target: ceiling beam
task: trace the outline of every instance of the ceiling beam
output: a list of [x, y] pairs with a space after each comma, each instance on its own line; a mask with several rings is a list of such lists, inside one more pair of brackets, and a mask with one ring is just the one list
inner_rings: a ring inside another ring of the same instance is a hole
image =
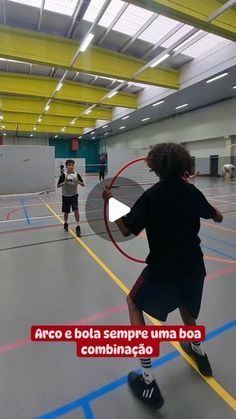
[[70, 134], [79, 135], [83, 134], [83, 128], [69, 127], [62, 131], [62, 127], [61, 126], [57, 126], [43, 125], [39, 124], [37, 127], [37, 131], [33, 131], [34, 125], [32, 124], [26, 124], [18, 123], [20, 124], [14, 123], [7, 123], [9, 124], [5, 124], [5, 131], [15, 131], [17, 127], [18, 128], [18, 132], [27, 132], [34, 133], [36, 134], [41, 132], [44, 133], [53, 133], [58, 134], [60, 133], [61, 135], [66, 134]]
[[[10, 123], [27, 124], [36, 124], [38, 120], [39, 115], [33, 113], [11, 112], [4, 112], [4, 124]], [[67, 125], [70, 125], [73, 119], [71, 117], [47, 115], [42, 115], [42, 124], [45, 125], [55, 126], [59, 126], [63, 127]], [[95, 119], [83, 118], [79, 118], [74, 125], [74, 127], [89, 128], [95, 128], [96, 123]]]
[[130, 2], [138, 6], [180, 21], [195, 27], [229, 39], [236, 42], [236, 9], [230, 9], [234, 3], [234, 1], [226, 2], [226, 5], [222, 6], [218, 0], [188, 0], [190, 1], [182, 0], [130, 0]]
[[[137, 108], [138, 105], [137, 98], [134, 94], [118, 93], [114, 96], [110, 98], [109, 97], [101, 99], [111, 91], [107, 89], [89, 85], [81, 84], [71, 81], [67, 81], [57, 93], [56, 98], [60, 100], [71, 101], [83, 103], [99, 104], [102, 100], [102, 103], [107, 105], [131, 108]], [[43, 77], [24, 75], [17, 73], [0, 73], [0, 93], [7, 94], [13, 94], [24, 95], [34, 97], [50, 98], [57, 85], [57, 80], [46, 77]]]
[[74, 40], [46, 35], [41, 33], [26, 31], [0, 25], [0, 35], [1, 39], [0, 50], [0, 56], [7, 58], [41, 65], [45, 65], [68, 70], [104, 76], [131, 81], [139, 82], [157, 86], [179, 89], [179, 71], [161, 66], [156, 68], [152, 68], [142, 74], [142, 80], [137, 76], [134, 81], [133, 77], [146, 63], [145, 61], [132, 57], [93, 46], [79, 56], [70, 68], [72, 59], [78, 49], [78, 43]]
[[[31, 114], [41, 115], [48, 100], [40, 98], [35, 99], [35, 98], [19, 96], [0, 96], [0, 109], [3, 113], [3, 115], [7, 112], [13, 112], [18, 113], [20, 108], [22, 113], [27, 113]], [[55, 100], [53, 101], [47, 114], [48, 115], [68, 116], [72, 119], [79, 116], [86, 111], [87, 107], [73, 103], [69, 103]], [[95, 119], [112, 120], [112, 110], [96, 107], [89, 113], [89, 119]], [[85, 118], [88, 118], [86, 115]]]

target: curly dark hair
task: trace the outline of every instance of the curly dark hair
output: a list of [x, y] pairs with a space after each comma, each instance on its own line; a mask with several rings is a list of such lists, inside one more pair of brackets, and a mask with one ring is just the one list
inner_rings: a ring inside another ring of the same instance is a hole
[[188, 152], [182, 145], [175, 143], [161, 143], [156, 145], [152, 147], [148, 155], [146, 160], [149, 167], [159, 176], [163, 179], [168, 177], [175, 176], [184, 175], [186, 171], [190, 174], [192, 170], [193, 166], [193, 160]]

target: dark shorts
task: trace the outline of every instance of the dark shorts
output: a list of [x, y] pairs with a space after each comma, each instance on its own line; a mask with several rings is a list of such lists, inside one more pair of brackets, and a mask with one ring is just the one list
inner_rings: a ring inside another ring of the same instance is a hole
[[170, 280], [157, 281], [159, 280], [150, 280], [148, 265], [143, 271], [131, 290], [130, 296], [135, 305], [140, 309], [153, 317], [162, 321], [166, 320], [169, 313], [179, 307], [184, 306], [186, 307], [194, 319], [197, 319], [200, 310], [202, 295], [204, 280], [206, 273], [204, 263], [202, 263], [197, 272], [181, 279], [173, 278]]
[[77, 194], [70, 197], [64, 196], [62, 196], [62, 212], [65, 213], [70, 213], [70, 208], [72, 208], [72, 211], [78, 210], [78, 194]]

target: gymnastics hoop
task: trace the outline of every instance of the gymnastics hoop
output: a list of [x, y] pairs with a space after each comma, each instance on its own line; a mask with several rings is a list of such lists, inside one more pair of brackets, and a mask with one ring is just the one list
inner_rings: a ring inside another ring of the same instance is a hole
[[[117, 243], [113, 237], [107, 220], [107, 202], [104, 202], [104, 219], [105, 225], [108, 235], [116, 249], [124, 256], [130, 260], [139, 263], [146, 263], [146, 261], [141, 259], [136, 258], [130, 255], [123, 250]], [[116, 174], [114, 176], [108, 188], [110, 191], [116, 180], [124, 170], [125, 170], [130, 166], [136, 163], [141, 161], [145, 161], [146, 159], [145, 157], [141, 157], [131, 161], [120, 168]]]

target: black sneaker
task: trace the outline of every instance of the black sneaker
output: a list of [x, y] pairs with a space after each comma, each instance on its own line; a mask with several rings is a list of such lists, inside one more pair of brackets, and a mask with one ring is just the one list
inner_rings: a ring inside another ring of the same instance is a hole
[[76, 229], [76, 233], [77, 237], [81, 237], [81, 230], [79, 225], [77, 225]]
[[210, 363], [206, 354], [204, 355], [200, 355], [192, 349], [191, 343], [185, 342], [180, 342], [180, 344], [183, 350], [195, 361], [200, 372], [203, 376], [210, 377], [212, 376], [212, 371]]
[[67, 231], [68, 231], [68, 223], [64, 223], [64, 230]]
[[140, 400], [150, 407], [157, 409], [159, 409], [163, 406], [164, 402], [164, 400], [162, 396], [158, 386], [155, 380], [153, 380], [150, 384], [146, 384], [142, 375], [134, 372], [130, 372], [128, 375], [128, 382], [131, 389], [135, 396]]

